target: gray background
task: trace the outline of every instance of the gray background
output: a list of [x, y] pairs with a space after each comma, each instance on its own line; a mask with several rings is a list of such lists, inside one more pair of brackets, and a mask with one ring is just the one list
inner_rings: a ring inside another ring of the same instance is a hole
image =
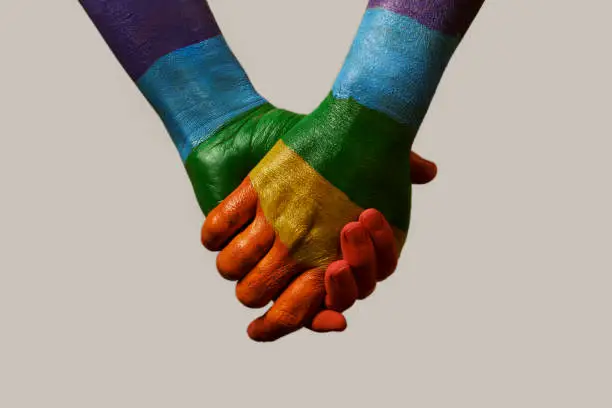
[[[4, 0], [0, 1], [0, 407], [327, 407], [331, 406], [436, 407], [608, 407], [612, 405], [611, 255], [611, 165], [609, 1], [489, 0], [452, 61], [419, 136], [416, 150], [440, 163], [440, 177], [434, 184], [416, 190], [413, 227], [398, 273], [367, 300], [349, 312], [350, 330], [343, 335], [323, 336], [304, 331], [269, 346], [248, 341], [244, 328], [259, 312], [245, 309], [234, 298], [232, 285], [215, 275], [214, 256], [198, 245], [201, 217], [180, 161], [161, 123], [113, 58], [76, 1]], [[229, 41], [263, 95], [286, 108], [308, 113], [326, 95], [346, 54], [367, 0], [210, 0]]]

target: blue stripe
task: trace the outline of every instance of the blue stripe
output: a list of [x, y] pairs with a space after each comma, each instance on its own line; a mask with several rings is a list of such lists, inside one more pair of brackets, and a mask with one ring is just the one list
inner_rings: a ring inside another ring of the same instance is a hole
[[207, 139], [224, 124], [241, 114], [267, 102], [255, 91], [246, 74], [230, 50], [222, 36], [218, 36], [193, 45], [177, 50], [157, 60], [138, 82], [138, 86], [161, 117], [184, 162], [195, 147]]
[[367, 11], [345, 63], [333, 88], [333, 95], [339, 99], [354, 99], [363, 106], [384, 113], [401, 123], [418, 127], [422, 122], [445, 68], [460, 40], [429, 28], [411, 18], [383, 9], [371, 9]]

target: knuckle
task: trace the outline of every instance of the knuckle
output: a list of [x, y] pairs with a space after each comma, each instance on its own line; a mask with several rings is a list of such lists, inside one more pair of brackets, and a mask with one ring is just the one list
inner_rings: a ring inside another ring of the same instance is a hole
[[236, 296], [239, 301], [245, 306], [251, 308], [261, 308], [265, 306], [268, 302], [264, 297], [264, 291], [250, 285], [241, 284], [239, 283], [236, 287]]
[[297, 316], [289, 311], [280, 309], [281, 310], [271, 310], [268, 314], [269, 321], [276, 326], [285, 329], [289, 330], [294, 329], [299, 327], [301, 323], [301, 319]]
[[213, 251], [217, 251], [221, 249], [220, 246], [223, 239], [223, 233], [226, 229], [224, 217], [222, 214], [212, 214], [207, 217], [202, 228], [201, 237], [201, 241], [204, 246], [209, 250]]
[[211, 235], [216, 235], [225, 228], [225, 218], [224, 214], [220, 213], [216, 213], [209, 216], [205, 222], [205, 227]]

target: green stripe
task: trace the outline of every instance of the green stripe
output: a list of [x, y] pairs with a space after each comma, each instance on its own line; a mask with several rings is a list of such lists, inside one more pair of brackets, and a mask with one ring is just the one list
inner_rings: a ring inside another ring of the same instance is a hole
[[401, 124], [382, 113], [363, 107], [353, 99], [343, 100], [335, 99], [331, 93], [315, 112], [301, 120], [289, 133], [282, 138], [286, 144], [308, 162], [313, 168], [334, 185], [349, 196], [353, 202], [363, 208], [375, 208], [381, 211], [392, 224], [404, 231], [408, 230], [410, 214], [411, 190], [409, 155], [416, 132], [416, 128]]
[[289, 147], [295, 151], [326, 179], [350, 197], [353, 202], [363, 208], [378, 208], [394, 226], [404, 231], [408, 231], [410, 210], [411, 189], [409, 155], [417, 129], [399, 123], [382, 113], [364, 107], [353, 100], [337, 100], [330, 94], [326, 99], [311, 115], [305, 116], [278, 109], [269, 104], [254, 109], [233, 120], [217, 131], [213, 137], [198, 146], [187, 159], [185, 164], [201, 209], [207, 214], [238, 186], [255, 166], [281, 137]]
[[207, 214], [238, 186], [255, 166], [272, 147], [281, 136], [289, 131], [303, 116], [276, 108], [268, 103], [251, 110], [227, 123], [207, 140], [196, 147], [186, 160], [185, 165], [201, 209]]

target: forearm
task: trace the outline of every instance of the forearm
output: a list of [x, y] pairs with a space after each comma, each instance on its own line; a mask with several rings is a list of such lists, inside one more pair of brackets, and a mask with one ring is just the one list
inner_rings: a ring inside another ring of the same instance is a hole
[[82, 5], [126, 71], [162, 118], [183, 159], [187, 158], [194, 148], [212, 135], [227, 122], [241, 114], [265, 102], [252, 87], [244, 71], [225, 42], [208, 5], [205, 0], [81, 0]]
[[453, 53], [485, 0], [370, 0], [367, 11], [345, 64], [333, 88], [333, 95], [339, 99], [353, 99], [365, 107], [384, 113], [395, 120], [416, 130], [420, 126], [444, 71]]
[[[465, 32], [484, 0], [371, 0], [351, 50], [329, 97], [316, 111], [283, 138], [284, 145], [294, 152], [328, 182], [347, 196], [361, 209], [375, 208], [381, 211], [393, 226], [404, 232], [408, 231], [411, 200], [409, 150], [447, 64]], [[280, 146], [274, 153], [280, 156], [287, 155]]]

